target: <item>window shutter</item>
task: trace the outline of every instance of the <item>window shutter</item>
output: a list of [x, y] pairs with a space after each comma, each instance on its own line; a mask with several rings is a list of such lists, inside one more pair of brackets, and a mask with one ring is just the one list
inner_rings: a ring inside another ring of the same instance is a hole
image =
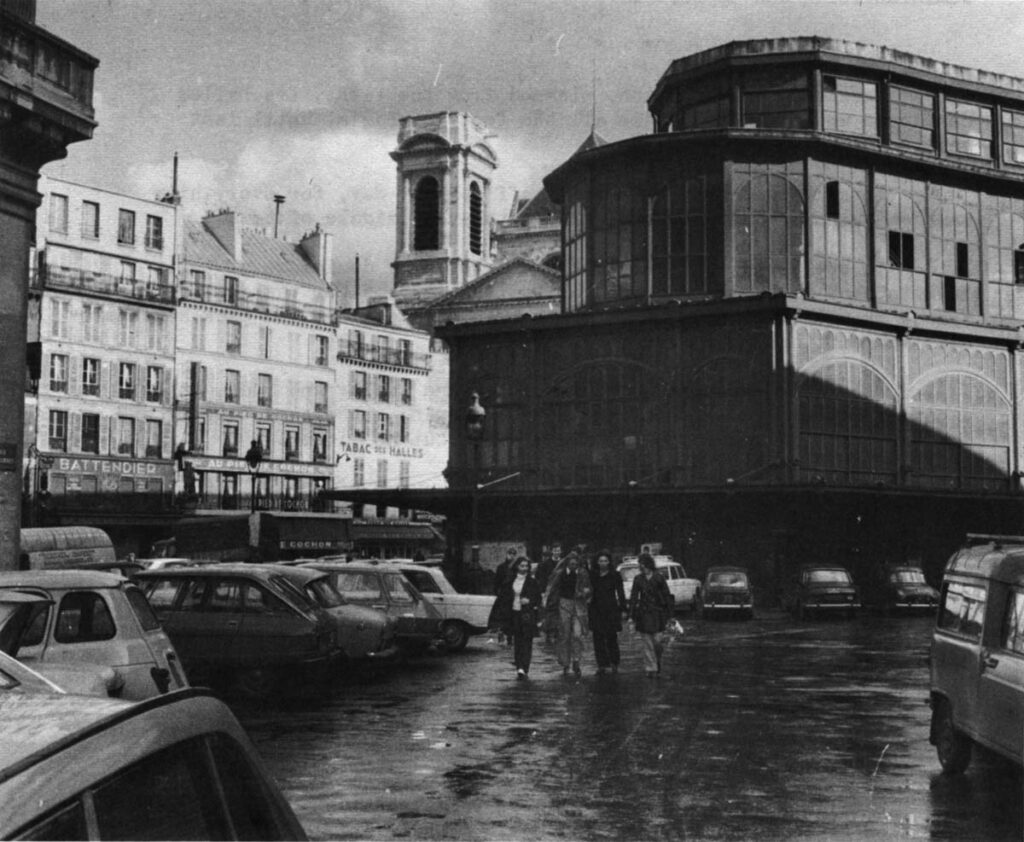
[[349, 438], [354, 440], [355, 436], [355, 410], [350, 410], [348, 414], [349, 414]]
[[101, 376], [100, 391], [103, 398], [108, 399], [112, 399], [111, 384], [112, 377], [111, 374], [111, 364], [104, 360], [101, 364]]
[[163, 384], [163, 390], [162, 405], [167, 406], [172, 406], [175, 386], [174, 379], [174, 369], [166, 366], [163, 370], [164, 383]]
[[118, 454], [118, 441], [119, 419], [115, 417], [111, 417], [109, 420], [108, 431], [109, 435], [108, 442], [108, 453], [114, 455]]
[[172, 424], [165, 421], [162, 424], [162, 434], [161, 453], [164, 460], [173, 456], [172, 433], [173, 434]]
[[81, 412], [71, 412], [69, 415], [69, 427], [68, 450], [72, 452], [81, 452]]
[[68, 376], [69, 380], [68, 391], [69, 395], [81, 395], [81, 374], [82, 364], [78, 357], [72, 356], [69, 361], [69, 367]]
[[109, 448], [104, 452], [102, 441], [110, 441], [110, 429], [114, 424], [113, 420], [105, 415], [101, 415], [99, 423], [100, 424], [99, 435], [99, 450], [101, 454], [105, 452], [109, 453], [113, 451]]

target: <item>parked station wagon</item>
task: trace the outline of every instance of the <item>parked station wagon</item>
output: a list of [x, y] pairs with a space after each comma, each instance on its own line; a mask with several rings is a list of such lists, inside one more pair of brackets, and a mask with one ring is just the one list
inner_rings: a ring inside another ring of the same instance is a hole
[[797, 618], [803, 620], [812, 614], [841, 614], [852, 617], [861, 606], [859, 592], [849, 571], [839, 565], [804, 565], [791, 585], [790, 591], [786, 598], [787, 607]]
[[[699, 579], [689, 578], [683, 566], [667, 555], [653, 555], [656, 571], [665, 578], [675, 603], [675, 610], [700, 610], [702, 598], [702, 585]], [[638, 556], [625, 556], [617, 569], [623, 580], [626, 598], [630, 598], [633, 580], [641, 571]]]
[[399, 569], [406, 578], [442, 616], [442, 635], [448, 651], [459, 651], [465, 648], [471, 635], [484, 634], [488, 629], [488, 621], [495, 598], [487, 595], [459, 593], [438, 566], [406, 561], [390, 560], [386, 562]]
[[330, 573], [335, 588], [348, 602], [368, 606], [385, 612], [396, 621], [395, 635], [405, 655], [418, 655], [444, 644], [441, 635], [442, 616], [403, 575], [400, 570], [390, 567], [387, 562], [367, 561], [345, 561], [327, 558], [307, 561], [301, 565]]
[[299, 596], [275, 567], [240, 563], [196, 567], [182, 567], [139, 573], [136, 578], [195, 681], [227, 686], [248, 697], [265, 698], [284, 688], [285, 682], [295, 679], [290, 686], [303, 689], [329, 679], [343, 655], [338, 643], [336, 625], [323, 610]]
[[107, 694], [125, 699], [138, 700], [188, 686], [185, 671], [174, 646], [140, 589], [120, 575], [90, 570], [31, 570], [0, 573], [0, 594], [22, 593], [42, 597], [16, 640], [7, 645], [20, 661], [45, 674], [51, 668], [88, 665], [104, 669]]
[[1021, 765], [1024, 736], [1024, 537], [969, 535], [966, 543], [947, 562], [930, 653], [930, 702], [932, 709], [930, 740], [936, 747], [939, 761], [945, 773], [959, 774], [969, 766], [974, 744], [981, 745]]
[[134, 703], [117, 700], [27, 689], [27, 682], [7, 687], [0, 662], [0, 731], [4, 736], [0, 764], [0, 839], [226, 839], [305, 840], [304, 830], [229, 708], [205, 691], [190, 689]]

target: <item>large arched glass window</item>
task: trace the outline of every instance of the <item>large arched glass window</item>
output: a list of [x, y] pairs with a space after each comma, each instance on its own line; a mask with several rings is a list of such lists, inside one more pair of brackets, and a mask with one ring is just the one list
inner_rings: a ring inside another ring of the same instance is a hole
[[765, 291], [794, 293], [802, 291], [804, 274], [804, 204], [802, 192], [803, 163], [795, 162], [786, 164], [737, 164], [733, 172], [734, 194], [733, 202], [734, 282], [736, 292], [740, 294]]
[[421, 179], [415, 188], [414, 203], [414, 235], [413, 248], [417, 251], [428, 251], [440, 249], [440, 239], [439, 188], [437, 180], [433, 177], [428, 176]]
[[470, 185], [469, 208], [469, 241], [471, 254], [482, 255], [483, 200], [479, 185], [475, 182]]

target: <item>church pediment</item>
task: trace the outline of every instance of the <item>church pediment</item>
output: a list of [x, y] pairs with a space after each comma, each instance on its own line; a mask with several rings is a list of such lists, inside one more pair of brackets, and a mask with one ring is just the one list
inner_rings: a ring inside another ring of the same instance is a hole
[[493, 269], [471, 283], [450, 293], [435, 303], [435, 307], [531, 298], [560, 297], [560, 273], [532, 261], [516, 259]]

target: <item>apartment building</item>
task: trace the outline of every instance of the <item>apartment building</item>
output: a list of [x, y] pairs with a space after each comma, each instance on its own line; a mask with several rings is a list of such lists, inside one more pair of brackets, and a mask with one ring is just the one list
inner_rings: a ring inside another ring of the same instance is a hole
[[179, 489], [195, 510], [249, 510], [310, 511], [320, 508], [318, 491], [332, 487], [335, 459], [334, 357], [336, 352], [335, 297], [331, 282], [331, 236], [318, 228], [294, 244], [244, 227], [238, 213], [225, 211], [183, 225], [176, 345], [176, 441], [181, 470]]
[[29, 407], [26, 488], [31, 505], [28, 522], [50, 515], [72, 520], [88, 513], [90, 522], [115, 528], [126, 517], [144, 518], [164, 511], [174, 490], [173, 431], [174, 315], [174, 233], [178, 208], [173, 204], [136, 198], [67, 181], [43, 177], [39, 186], [44, 198], [38, 217], [34, 268], [29, 283]]

